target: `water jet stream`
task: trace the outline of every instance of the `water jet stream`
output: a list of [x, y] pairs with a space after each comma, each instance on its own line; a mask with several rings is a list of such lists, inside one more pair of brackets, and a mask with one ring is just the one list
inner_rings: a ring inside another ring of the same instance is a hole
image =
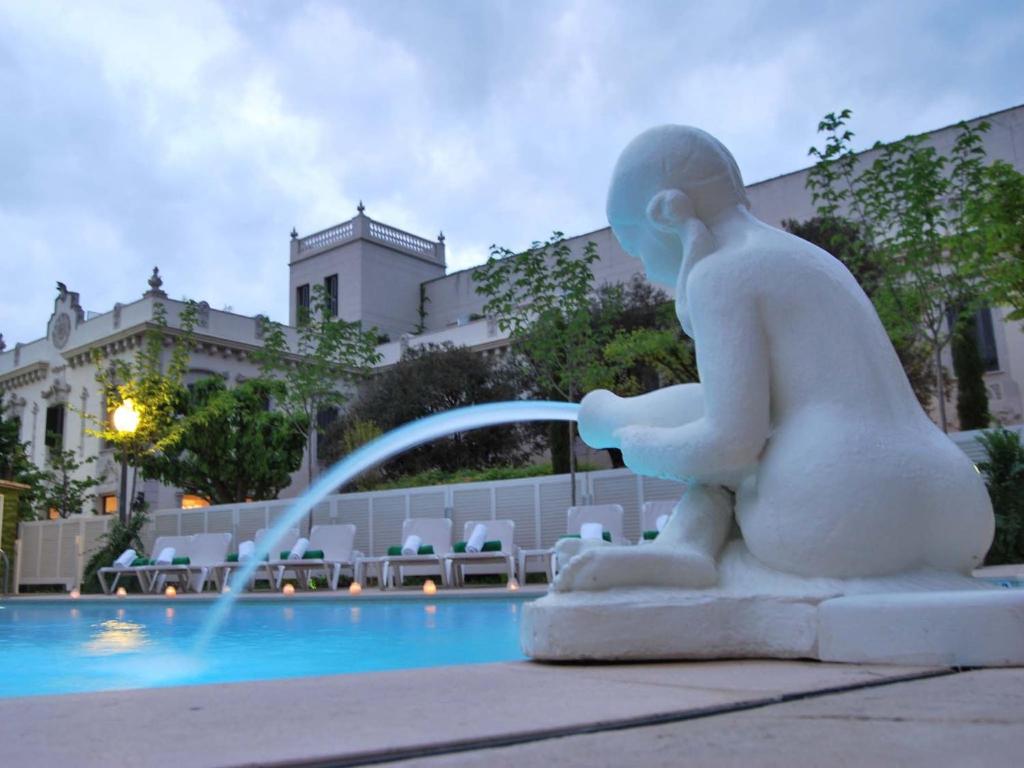
[[198, 652], [208, 643], [226, 618], [237, 597], [267, 555], [274, 550], [287, 531], [298, 523], [324, 498], [361, 473], [406, 450], [450, 434], [503, 424], [526, 421], [576, 421], [580, 406], [576, 404], [550, 401], [509, 401], [468, 406], [437, 414], [406, 424], [378, 437], [351, 453], [328, 470], [296, 501], [262, 538], [253, 555], [231, 578], [230, 589], [217, 600], [197, 639], [194, 650]]

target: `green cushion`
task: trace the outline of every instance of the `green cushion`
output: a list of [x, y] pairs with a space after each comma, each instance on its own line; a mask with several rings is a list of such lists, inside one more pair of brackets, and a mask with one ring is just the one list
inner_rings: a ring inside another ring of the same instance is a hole
[[[323, 550], [307, 550], [303, 555], [302, 559], [323, 559], [324, 555]], [[280, 560], [288, 560], [291, 550], [280, 551]]]
[[[578, 534], [568, 534], [560, 537], [560, 539], [580, 539], [582, 535]], [[603, 540], [610, 543], [612, 539], [610, 532], [604, 531], [602, 535]]]
[[402, 546], [389, 546], [387, 552], [387, 556], [400, 556], [402, 553]]
[[434, 547], [431, 545], [423, 545], [418, 548], [417, 555], [434, 555]]
[[[485, 541], [482, 546], [481, 552], [498, 552], [502, 549], [500, 540], [494, 541]], [[462, 541], [454, 543], [453, 551], [457, 553], [466, 553], [466, 543], [468, 542]]]
[[133, 567], [138, 566], [147, 566], [152, 564], [152, 562], [149, 558], [143, 557], [136, 557], [131, 564]]
[[238, 562], [239, 558], [239, 553], [229, 553], [226, 558], [226, 562]]
[[658, 535], [659, 531], [653, 530], [655, 531], [644, 531], [642, 535], [644, 540], [654, 540]]
[[190, 557], [174, 557], [171, 562], [171, 565], [190, 565]]

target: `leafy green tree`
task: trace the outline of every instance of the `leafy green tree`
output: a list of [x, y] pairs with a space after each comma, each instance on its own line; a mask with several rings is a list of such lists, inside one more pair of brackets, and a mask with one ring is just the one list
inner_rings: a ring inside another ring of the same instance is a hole
[[37, 504], [44, 516], [49, 510], [55, 510], [61, 518], [66, 518], [70, 515], [82, 513], [83, 509], [96, 495], [89, 490], [104, 482], [104, 478], [90, 476], [80, 477], [82, 468], [95, 461], [96, 456], [89, 456], [81, 462], [76, 461], [74, 450], [59, 449], [50, 452], [46, 467], [39, 475], [39, 489], [35, 497]]
[[992, 306], [1006, 306], [1011, 308], [1008, 320], [1024, 320], [1024, 175], [1007, 163], [998, 161], [983, 169], [980, 193], [968, 199], [964, 217], [979, 235], [979, 246], [970, 263], [971, 273], [985, 300]]
[[376, 350], [377, 336], [375, 329], [365, 332], [359, 322], [349, 322], [335, 316], [330, 298], [323, 286], [317, 285], [312, 290], [310, 308], [301, 310], [294, 340], [290, 342], [283, 326], [277, 323], [270, 323], [265, 333], [263, 348], [253, 353], [253, 358], [260, 366], [263, 377], [281, 381], [284, 386], [274, 405], [287, 414], [293, 427], [303, 440], [308, 458], [307, 467], [307, 480], [310, 485], [315, 474], [317, 424], [322, 414], [340, 409], [350, 398], [354, 383], [368, 376], [370, 368], [381, 359]]
[[875, 160], [864, 164], [849, 145], [854, 134], [846, 127], [851, 111], [827, 114], [818, 127], [825, 136], [824, 149], [811, 148], [810, 154], [818, 159], [809, 173], [807, 183], [820, 216], [829, 220], [845, 214], [853, 217], [874, 249], [882, 280], [871, 298], [897, 347], [925, 343], [930, 353], [941, 426], [947, 428], [945, 375], [941, 357], [954, 332], [948, 316], [953, 309], [972, 310], [976, 293], [969, 265], [979, 247], [980, 236], [970, 214], [970, 201], [982, 193], [985, 176], [983, 134], [990, 127], [984, 122], [972, 127], [962, 122], [949, 155], [942, 155], [921, 136], [912, 136], [887, 144], [875, 143]]
[[[376, 431], [387, 431], [425, 416], [475, 404], [519, 399], [528, 385], [522, 373], [513, 364], [460, 347], [444, 344], [408, 348], [398, 363], [383, 370], [363, 383], [345, 418], [335, 424], [323, 441], [329, 452], [324, 456], [333, 461], [342, 457]], [[482, 469], [525, 462], [536, 449], [534, 433], [527, 425], [504, 425], [455, 434], [407, 451], [384, 464], [379, 470], [380, 479], [390, 481], [402, 476], [433, 470], [452, 472], [462, 469]]]
[[215, 505], [273, 498], [290, 483], [291, 476], [301, 465], [305, 443], [293, 420], [299, 417], [270, 409], [271, 400], [281, 387], [280, 383], [258, 379], [246, 381], [230, 390], [218, 376], [197, 381], [191, 387], [180, 409], [179, 426], [181, 437], [174, 444], [147, 456], [142, 465], [143, 474], [202, 497]]
[[951, 345], [954, 373], [958, 383], [956, 404], [959, 426], [961, 430], [984, 429], [990, 425], [991, 419], [988, 408], [988, 396], [984, 381], [984, 365], [978, 350], [977, 313], [961, 312], [953, 323], [954, 329]]
[[27, 444], [20, 441], [20, 421], [9, 416], [9, 406], [0, 399], [0, 479], [13, 481], [28, 485], [31, 489], [19, 495], [19, 519], [30, 520], [35, 518], [35, 505], [40, 486], [41, 474], [28, 455]]
[[1019, 563], [1024, 561], [1024, 446], [1018, 433], [1005, 429], [998, 429], [982, 433], [979, 438], [986, 452], [986, 460], [977, 465], [984, 478], [994, 508], [996, 527], [994, 541], [986, 559], [986, 564]]
[[[107, 411], [99, 417], [92, 414], [84, 414], [97, 425], [88, 432], [113, 445], [116, 460], [124, 462], [133, 469], [129, 498], [134, 498], [137, 470], [149, 456], [172, 448], [182, 435], [182, 423], [178, 416], [187, 393], [184, 383], [194, 342], [193, 330], [198, 316], [198, 306], [190, 300], [181, 311], [178, 328], [168, 327], [166, 306], [161, 302], [154, 302], [152, 322], [146, 332], [142, 345], [132, 361], [119, 358], [105, 359], [99, 350], [94, 351], [93, 358], [97, 371], [96, 378], [105, 397]], [[138, 423], [134, 431], [120, 432], [113, 425], [111, 415], [116, 408], [129, 401], [138, 415]], [[131, 510], [122, 508], [119, 513], [122, 522], [127, 522]], [[168, 341], [171, 350], [165, 361], [165, 347]]]
[[[330, 466], [384, 433], [372, 419], [365, 419], [349, 416], [333, 422], [329, 425], [319, 446], [321, 451], [320, 460]], [[371, 490], [383, 483], [383, 476], [380, 467], [374, 467], [362, 473], [350, 481], [350, 486], [356, 490], [363, 491]]]
[[[599, 257], [595, 242], [588, 242], [580, 255], [574, 255], [562, 232], [554, 232], [546, 242], [536, 242], [521, 254], [493, 245], [488, 262], [472, 272], [479, 293], [487, 298], [483, 312], [495, 318], [501, 330], [510, 334], [516, 348], [529, 361], [539, 392], [568, 402], [576, 402], [604, 373], [601, 354], [605, 340], [605, 330], [594, 325], [591, 309], [594, 287], [592, 265]], [[575, 452], [571, 449], [575, 441], [575, 424], [570, 421], [567, 431], [572, 500], [575, 505]]]

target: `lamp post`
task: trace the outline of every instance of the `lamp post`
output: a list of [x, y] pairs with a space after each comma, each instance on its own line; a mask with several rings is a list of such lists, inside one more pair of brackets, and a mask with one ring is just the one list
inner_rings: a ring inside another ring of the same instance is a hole
[[[113, 424], [116, 431], [122, 434], [134, 433], [138, 427], [139, 415], [134, 407], [134, 403], [130, 398], [126, 398], [113, 412]], [[120, 490], [118, 505], [119, 520], [125, 525], [128, 521], [127, 476], [127, 469], [126, 452], [122, 448], [121, 457], [121, 467]]]

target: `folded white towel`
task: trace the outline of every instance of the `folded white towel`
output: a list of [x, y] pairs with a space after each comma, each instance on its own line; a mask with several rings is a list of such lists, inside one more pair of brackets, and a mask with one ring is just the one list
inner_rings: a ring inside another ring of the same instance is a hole
[[484, 543], [487, 529], [483, 523], [478, 523], [474, 528], [466, 544], [466, 552], [471, 552], [473, 553], [480, 552]]
[[113, 563], [113, 567], [119, 569], [125, 569], [130, 567], [137, 556], [136, 551], [130, 547], [124, 551]]
[[288, 560], [301, 560], [309, 547], [309, 539], [304, 537], [298, 539], [291, 549], [288, 556]]
[[414, 555], [418, 554], [418, 550], [421, 545], [422, 541], [420, 536], [414, 534], [407, 537], [402, 547], [402, 555]]
[[160, 552], [155, 559], [155, 564], [160, 565], [171, 564], [175, 556], [176, 551], [174, 547], [165, 547]]
[[665, 514], [661, 514], [656, 520], [655, 526], [657, 531], [659, 533], [663, 530], [669, 519], [669, 515]]
[[253, 558], [255, 550], [255, 542], [246, 540], [239, 544], [238, 559], [239, 562], [244, 562]]
[[602, 540], [604, 531], [603, 524], [595, 522], [587, 522], [581, 524], [580, 535], [581, 539], [586, 540]]

